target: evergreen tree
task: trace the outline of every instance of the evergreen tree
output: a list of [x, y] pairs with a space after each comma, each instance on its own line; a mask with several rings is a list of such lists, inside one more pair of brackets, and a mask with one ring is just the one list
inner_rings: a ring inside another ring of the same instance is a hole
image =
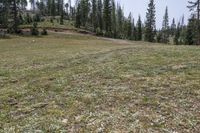
[[137, 23], [137, 27], [136, 25], [137, 29], [136, 39], [137, 38], [136, 40], [141, 41], [142, 39], [142, 23], [140, 15], [139, 15]]
[[46, 15], [46, 9], [44, 1], [37, 1], [36, 4], [40, 14], [44, 16]]
[[3, 26], [3, 28], [7, 27], [7, 21], [8, 13], [7, 15], [8, 9], [8, 1], [4, 0], [3, 0], [1, 1], [0, 2], [0, 28], [2, 28]]
[[60, 16], [60, 24], [63, 25], [64, 24], [64, 20], [62, 19], [64, 19], [64, 15], [63, 6], [64, 5], [63, 0], [61, 0], [61, 1], [60, 5], [61, 3], [60, 8], [60, 13], [61, 11]]
[[132, 28], [132, 21], [131, 23], [132, 19], [132, 15], [130, 12], [127, 20], [127, 29], [124, 30], [127, 31], [126, 36], [126, 38], [130, 40], [131, 39], [133, 39], [132, 35], [133, 31], [132, 33], [133, 29]]
[[81, 0], [80, 3], [80, 7], [81, 19], [81, 23], [83, 27], [85, 27], [88, 20], [88, 16], [90, 9], [89, 0]]
[[184, 14], [181, 19], [180, 30], [180, 36], [179, 43], [181, 44], [185, 44], [186, 40], [185, 41], [186, 37], [187, 27], [185, 24], [185, 19]]
[[169, 43], [169, 20], [168, 13], [168, 9], [166, 6], [165, 14], [163, 18], [162, 32], [162, 42], [165, 43]]
[[69, 4], [67, 3], [66, 2], [65, 7], [67, 19], [69, 19]]
[[60, 15], [61, 17], [63, 10], [63, 0], [56, 0], [56, 15]]
[[136, 29], [134, 18], [132, 21], [132, 33], [131, 37], [132, 35], [131, 39], [137, 41], [137, 27]]
[[51, 16], [55, 16], [56, 14], [56, 9], [55, 0], [52, 0], [51, 7], [50, 11], [51, 9]]
[[80, 3], [78, 3], [76, 13], [76, 17], [75, 26], [76, 28], [80, 28], [81, 24], [81, 7]]
[[158, 43], [162, 43], [162, 31], [158, 31], [157, 33], [156, 40]]
[[19, 32], [18, 28], [19, 24], [19, 18], [18, 13], [19, 15], [19, 8], [20, 10], [19, 6], [19, 2], [21, 1], [15, 0], [11, 0], [13, 1], [8, 1], [10, 11], [9, 14], [9, 19], [10, 19], [9, 23], [8, 27], [9, 25], [9, 32], [14, 33], [12, 32], [17, 33]]
[[123, 28], [124, 18], [124, 14], [121, 6], [118, 4], [117, 7], [117, 28], [118, 38], [123, 38]]
[[103, 20], [102, 15], [103, 17], [102, 13], [102, 9], [103, 5], [102, 4], [102, 0], [98, 0], [98, 2], [97, 7], [98, 5], [97, 10], [98, 8], [97, 13], [98, 26], [102, 32], [103, 29]]
[[196, 20], [197, 32], [197, 39], [195, 40], [197, 40], [196, 44], [200, 45], [200, 0], [194, 0], [194, 2], [192, 1], [187, 2], [189, 3], [188, 9], [189, 7], [190, 11], [194, 11], [194, 13], [196, 16], [197, 22]]
[[116, 1], [112, 0], [112, 19], [111, 17], [112, 21], [111, 19], [112, 23], [112, 33], [114, 38], [116, 38], [117, 34], [117, 28], [116, 30], [117, 25], [116, 18], [116, 9], [115, 2]]
[[176, 30], [176, 26], [175, 19], [173, 18], [170, 30], [170, 33], [173, 37], [175, 34]]
[[139, 16], [137, 23], [137, 40], [140, 41], [142, 40], [142, 26], [141, 17]]
[[111, 2], [110, 0], [104, 0], [104, 7], [103, 12], [104, 24], [104, 28], [106, 32], [106, 36], [110, 36], [111, 32], [111, 25], [112, 27], [111, 22], [111, 9], [112, 11], [111, 7], [112, 9]]
[[180, 34], [181, 30], [180, 25], [180, 21], [177, 26], [174, 39], [174, 43], [175, 45], [179, 45], [180, 43]]
[[154, 0], [150, 0], [150, 3], [149, 3], [146, 15], [145, 31], [145, 40], [149, 42], [153, 42], [155, 41], [154, 37], [155, 39], [155, 28], [156, 30], [155, 21], [155, 7]]
[[189, 18], [189, 22], [187, 27], [186, 38], [186, 42], [185, 43], [189, 45], [193, 45], [195, 42], [195, 32], [196, 34], [195, 30], [196, 26], [195, 25], [196, 21], [195, 23], [195, 17], [193, 16], [190, 20]]
[[92, 0], [92, 18], [93, 28], [95, 32], [96, 30], [98, 25], [97, 18], [97, 1], [96, 0]]

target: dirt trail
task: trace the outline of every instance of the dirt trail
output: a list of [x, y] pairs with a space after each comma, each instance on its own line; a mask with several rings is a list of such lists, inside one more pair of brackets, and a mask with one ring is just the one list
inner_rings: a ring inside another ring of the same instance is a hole
[[[49, 32], [62, 34], [71, 35], [77, 35], [88, 36], [92, 36], [90, 35], [95, 36], [94, 34], [86, 34], [71, 30], [56, 31], [48, 30]], [[100, 39], [114, 42], [120, 44], [131, 44], [134, 42], [132, 41], [120, 39], [109, 38], [96, 36], [98, 40], [99, 39]]]

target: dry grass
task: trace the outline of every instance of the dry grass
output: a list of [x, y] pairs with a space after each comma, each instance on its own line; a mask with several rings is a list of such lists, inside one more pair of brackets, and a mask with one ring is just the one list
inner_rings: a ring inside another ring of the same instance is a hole
[[122, 43], [124, 42], [103, 39], [90, 36], [55, 34], [50, 34], [49, 36], [37, 38], [29, 37], [12, 37], [12, 39], [0, 40], [0, 132], [120, 132], [132, 132], [136, 133], [143, 132], [190, 133], [194, 132], [198, 133], [200, 128], [200, 47], [192, 46], [174, 46], [155, 44], [150, 44], [142, 42]]

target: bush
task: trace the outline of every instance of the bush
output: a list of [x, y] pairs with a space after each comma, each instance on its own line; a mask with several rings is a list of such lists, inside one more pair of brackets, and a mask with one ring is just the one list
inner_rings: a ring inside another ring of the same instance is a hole
[[96, 35], [98, 36], [102, 36], [103, 34], [102, 30], [98, 27], [96, 30]]
[[50, 21], [52, 23], [54, 23], [53, 18], [51, 16]]
[[28, 12], [25, 17], [25, 23], [28, 24], [32, 23], [32, 18]]
[[37, 24], [38, 23], [34, 22], [33, 27], [31, 29], [31, 35], [33, 35], [38, 36], [39, 34], [38, 27], [37, 29]]
[[41, 16], [38, 14], [36, 14], [33, 18], [34, 21], [36, 22], [40, 22], [41, 20]]
[[104, 34], [105, 37], [112, 37], [112, 35], [110, 31], [106, 32]]
[[48, 33], [46, 29], [44, 29], [41, 31], [41, 35], [48, 35]]
[[6, 31], [2, 30], [0, 30], [0, 40], [2, 38], [6, 38]]

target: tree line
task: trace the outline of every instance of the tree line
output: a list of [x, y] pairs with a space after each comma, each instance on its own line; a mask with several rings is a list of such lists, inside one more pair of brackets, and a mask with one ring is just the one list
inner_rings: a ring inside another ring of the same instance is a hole
[[[18, 33], [18, 27], [20, 24], [37, 22], [41, 21], [41, 17], [51, 16], [53, 20], [54, 16], [59, 16], [60, 20], [59, 19], [60, 24], [64, 24], [64, 20], [69, 20], [74, 23], [74, 27], [85, 29], [93, 32], [100, 36], [139, 41], [157, 42], [162, 43], [173, 43], [178, 45], [181, 44], [187, 44], [192, 45], [196, 44], [200, 45], [200, 7], [200, 0], [188, 1], [188, 7], [191, 12], [191, 16], [188, 21], [188, 24], [184, 24], [184, 15], [180, 21], [176, 22], [174, 17], [172, 20], [171, 25], [169, 21], [168, 7], [167, 6], [163, 15], [163, 21], [161, 30], [156, 28], [156, 13], [155, 2], [154, 0], [150, 0], [148, 5], [146, 14], [146, 18], [144, 22], [141, 19], [140, 14], [137, 19], [133, 18], [131, 11], [127, 18], [124, 14], [124, 10], [122, 6], [114, 0], [76, 0], [74, 5], [72, 7], [71, 0], [66, 1], [62, 0], [2, 0], [0, 3], [0, 26], [7, 28], [9, 32]], [[29, 13], [25, 13], [28, 2], [30, 2], [33, 15], [35, 16], [30, 17]]]

